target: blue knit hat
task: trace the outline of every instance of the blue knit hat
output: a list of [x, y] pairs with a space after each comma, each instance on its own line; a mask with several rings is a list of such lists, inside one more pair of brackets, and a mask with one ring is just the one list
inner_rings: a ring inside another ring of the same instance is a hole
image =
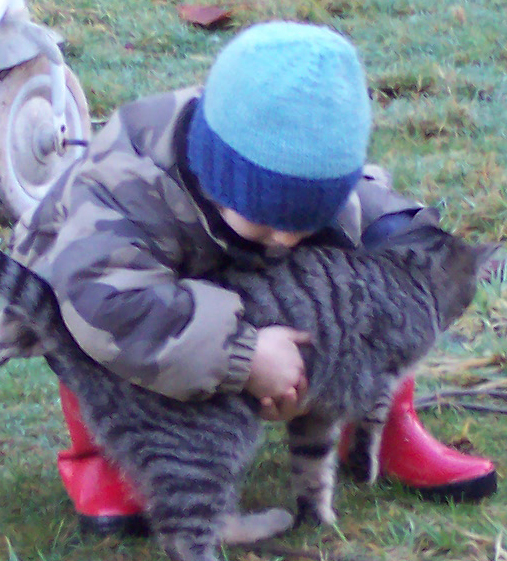
[[360, 176], [365, 159], [371, 120], [370, 107], [363, 70], [353, 46], [342, 36], [325, 27], [287, 22], [272, 22], [253, 26], [233, 39], [219, 55], [211, 70], [191, 123], [189, 134], [188, 154], [191, 170], [197, 175], [202, 189], [215, 202], [233, 210], [254, 223], [265, 224], [284, 231], [316, 230], [328, 224], [340, 209]]

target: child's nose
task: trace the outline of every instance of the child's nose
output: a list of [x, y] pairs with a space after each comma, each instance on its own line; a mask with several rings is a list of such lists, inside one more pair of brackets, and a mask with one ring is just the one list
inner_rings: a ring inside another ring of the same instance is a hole
[[298, 233], [292, 232], [274, 231], [271, 236], [270, 245], [277, 245], [289, 248], [296, 246], [301, 240], [302, 236]]

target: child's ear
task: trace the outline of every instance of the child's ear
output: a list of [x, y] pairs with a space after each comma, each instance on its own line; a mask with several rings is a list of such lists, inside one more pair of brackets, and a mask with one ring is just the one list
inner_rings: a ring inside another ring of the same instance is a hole
[[411, 224], [411, 228], [414, 226], [423, 226], [425, 225], [439, 227], [440, 217], [440, 213], [437, 208], [433, 207], [425, 207], [417, 212], [412, 220]]

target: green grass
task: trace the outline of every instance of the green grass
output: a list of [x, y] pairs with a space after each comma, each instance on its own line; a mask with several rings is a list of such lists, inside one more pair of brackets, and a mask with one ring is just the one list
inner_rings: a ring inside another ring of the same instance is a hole
[[[505, 16], [507, 0], [253, 0], [233, 2], [233, 17], [228, 28], [207, 30], [187, 25], [179, 19], [174, 0], [34, 0], [30, 6], [34, 18], [60, 30], [67, 39], [64, 49], [67, 61], [83, 85], [94, 121], [104, 121], [118, 105], [147, 94], [203, 81], [207, 70], [222, 45], [242, 27], [253, 22], [279, 18], [328, 23], [351, 37], [365, 62], [374, 108], [375, 125], [369, 153], [370, 161], [381, 163], [393, 173], [397, 190], [441, 209], [444, 226], [474, 240], [504, 240], [507, 236], [507, 110], [507, 50]], [[318, 529], [305, 525], [276, 542], [280, 546], [320, 550], [323, 559], [360, 550], [391, 560], [484, 561], [505, 559], [507, 520], [507, 418], [499, 415], [473, 413], [457, 408], [435, 408], [421, 415], [427, 428], [445, 442], [465, 442], [477, 453], [494, 458], [500, 478], [498, 494], [478, 505], [436, 505], [423, 501], [395, 484], [384, 481], [371, 488], [344, 479], [335, 503], [342, 516], [335, 528]], [[42, 360], [13, 361], [0, 370], [0, 560], [90, 561], [160, 560], [164, 558], [151, 540], [100, 539], [80, 536], [72, 506], [62, 487], [56, 469], [56, 453], [68, 442], [58, 402], [57, 382]], [[480, 289], [472, 308], [421, 367], [418, 394], [449, 386], [473, 385], [485, 380], [502, 380], [505, 375], [504, 362], [472, 368], [469, 358], [506, 357], [506, 285], [497, 281]], [[244, 502], [249, 509], [278, 503], [294, 508], [288, 489], [286, 451], [280, 428], [272, 428], [249, 476]], [[225, 559], [256, 561], [256, 555], [239, 548], [225, 548]], [[262, 559], [280, 559], [272, 554], [264, 553]]]
[[334, 0], [253, 0], [229, 3], [233, 8], [233, 17], [228, 28], [211, 31], [185, 24], [178, 16], [175, 1], [127, 0], [123, 2], [79, 0], [64, 3], [60, 0], [43, 0], [32, 3], [32, 14], [47, 24], [61, 29], [67, 38], [65, 49], [67, 60], [80, 79], [88, 97], [92, 117], [102, 121], [120, 104], [147, 94], [203, 81], [209, 66], [222, 45], [241, 27], [256, 21], [280, 18], [326, 23], [350, 36], [359, 49], [366, 66], [375, 110], [375, 128], [370, 149], [370, 159], [382, 163], [394, 173], [396, 187], [401, 191], [442, 208], [446, 225], [463, 233], [484, 234], [493, 239], [504, 238], [507, 210], [505, 197], [507, 113], [505, 109], [507, 56], [503, 11], [506, 6], [505, 0], [478, 0], [459, 3], [452, 0]]

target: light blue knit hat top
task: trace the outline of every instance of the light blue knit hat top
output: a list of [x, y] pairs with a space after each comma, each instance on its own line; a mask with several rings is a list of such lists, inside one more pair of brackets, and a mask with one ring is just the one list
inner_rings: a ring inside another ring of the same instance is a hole
[[235, 210], [251, 221], [287, 230], [317, 229], [330, 221], [345, 201], [358, 178], [365, 160], [371, 122], [370, 107], [363, 69], [353, 46], [342, 36], [325, 27], [287, 22], [272, 22], [253, 26], [239, 35], [224, 48], [211, 69], [200, 104], [195, 113], [190, 130], [188, 154], [191, 168], [198, 177], [202, 188], [215, 201]]

